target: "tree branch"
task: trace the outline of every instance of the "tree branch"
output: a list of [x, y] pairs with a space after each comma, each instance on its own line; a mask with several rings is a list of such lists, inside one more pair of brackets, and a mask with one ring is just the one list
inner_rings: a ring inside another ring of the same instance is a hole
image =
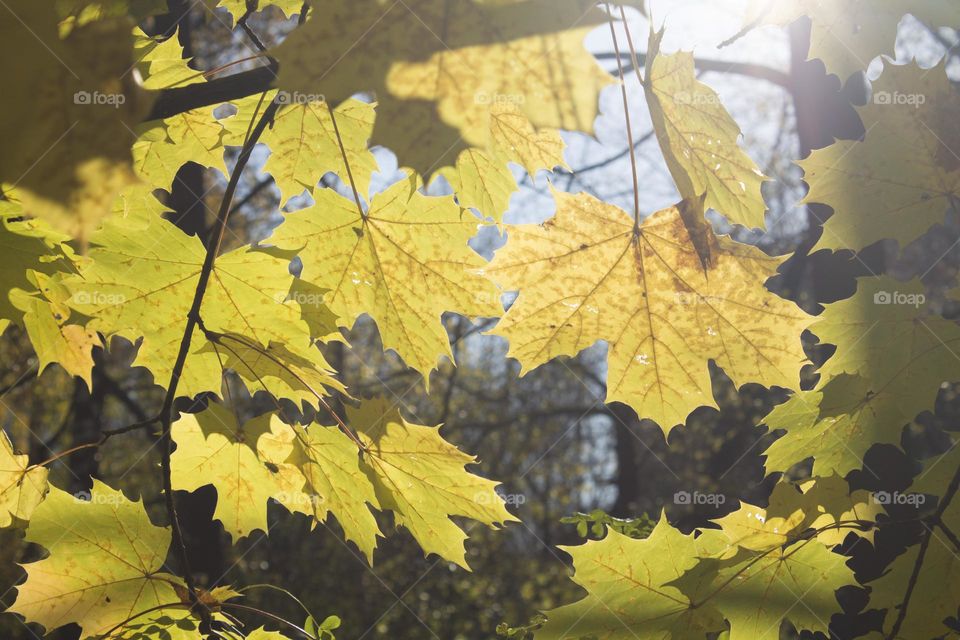
[[214, 80], [161, 91], [150, 112], [144, 120], [149, 121], [171, 117], [193, 109], [217, 105], [257, 94], [272, 89], [279, 65], [272, 61], [267, 65]]
[[[790, 90], [792, 84], [789, 74], [764, 65], [751, 63], [731, 62], [720, 60], [695, 58], [694, 63], [696, 68], [702, 71], [736, 74], [767, 81]], [[618, 56], [613, 52], [594, 54], [598, 60], [615, 60]], [[644, 65], [646, 61], [646, 54], [637, 53], [637, 64]], [[624, 72], [632, 71], [634, 66], [632, 60], [627, 60], [624, 66]]]

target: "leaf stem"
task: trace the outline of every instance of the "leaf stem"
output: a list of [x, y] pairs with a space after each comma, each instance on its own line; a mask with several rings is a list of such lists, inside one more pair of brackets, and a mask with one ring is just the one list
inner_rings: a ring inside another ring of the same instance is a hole
[[331, 104], [325, 101], [332, 123], [349, 181], [358, 210], [362, 219], [366, 220], [367, 216], [362, 207], [361, 201], [349, 163], [344, 145], [337, 122], [335, 112]]
[[633, 181], [634, 209], [634, 217], [633, 234], [635, 242], [639, 238], [640, 230], [639, 190], [638, 173], [636, 155], [634, 147], [632, 127], [630, 116], [628, 95], [624, 77], [624, 72], [620, 54], [620, 50], [615, 28], [612, 12], [609, 2], [605, 2], [607, 13], [610, 14], [609, 23], [610, 31], [616, 56], [618, 72], [620, 83], [628, 144], [630, 151], [631, 168]]

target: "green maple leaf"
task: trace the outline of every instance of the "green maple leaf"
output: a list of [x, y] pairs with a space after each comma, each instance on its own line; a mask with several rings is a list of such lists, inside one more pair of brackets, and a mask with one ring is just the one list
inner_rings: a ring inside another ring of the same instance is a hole
[[121, 493], [94, 479], [89, 501], [82, 500], [54, 487], [33, 514], [25, 539], [43, 547], [50, 553], [47, 558], [25, 565], [27, 580], [18, 589], [18, 598], [9, 610], [24, 616], [30, 622], [41, 624], [49, 631], [71, 623], [81, 626], [81, 637], [86, 638], [106, 633], [142, 611], [162, 605], [178, 606], [180, 601], [176, 588], [183, 588], [179, 578], [161, 572], [172, 537], [169, 528], [153, 526], [139, 502], [131, 502]]
[[643, 221], [635, 237], [631, 218], [621, 209], [584, 194], [571, 195], [555, 191], [557, 214], [542, 225], [519, 225], [509, 228], [507, 244], [484, 271], [508, 290], [519, 289], [520, 295], [493, 332], [510, 341], [509, 355], [520, 360], [524, 373], [558, 356], [573, 356], [602, 339], [608, 343], [607, 402], [620, 401], [632, 406], [640, 416], [654, 420], [667, 433], [699, 405], [715, 406], [707, 361], [713, 358], [738, 385], [750, 381], [789, 387], [798, 385], [798, 371], [805, 358], [798, 337], [811, 320], [803, 311], [766, 290], [762, 283], [775, 272], [780, 260], [724, 237], [707, 236], [714, 263], [705, 271], [677, 207], [661, 211]]
[[778, 546], [771, 547], [761, 553], [742, 548], [729, 558], [701, 558], [696, 569], [676, 582], [681, 589], [688, 588], [692, 598], [707, 601], [717, 608], [730, 625], [730, 640], [743, 640], [754, 638], [761, 640], [779, 640], [781, 622], [790, 619], [799, 629], [829, 633], [828, 619], [841, 610], [835, 595], [836, 589], [857, 583], [843, 556], [831, 552], [827, 546], [815, 540], [808, 540], [785, 549]]
[[960, 24], [960, 10], [952, 3], [941, 0], [848, 0], [842, 3], [826, 2], [819, 0], [798, 0], [794, 2], [779, 2], [775, 0], [752, 0], [747, 10], [747, 23], [786, 25], [805, 15], [812, 19], [812, 27], [809, 57], [822, 59], [828, 72], [836, 74], [843, 81], [856, 72], [866, 70], [872, 60], [882, 54], [893, 54], [898, 25], [903, 16], [908, 12], [933, 27]]
[[575, 573], [572, 579], [587, 591], [587, 596], [580, 601], [546, 612], [548, 622], [533, 636], [538, 640], [585, 638], [600, 640], [628, 640], [636, 638], [655, 638], [661, 640], [683, 640], [706, 637], [707, 633], [723, 629], [723, 618], [711, 603], [694, 608], [687, 594], [672, 584], [698, 563], [697, 556], [715, 552], [713, 539], [681, 534], [662, 517], [646, 539], [632, 539], [609, 528], [604, 539], [587, 543], [579, 547], [563, 548], [573, 558]]
[[937, 223], [943, 223], [947, 211], [960, 195], [960, 161], [954, 151], [960, 142], [954, 115], [960, 104], [960, 96], [947, 77], [943, 65], [931, 69], [887, 63], [882, 74], [873, 87], [873, 100], [859, 110], [867, 133], [863, 141], [839, 141], [801, 161], [811, 190], [804, 200], [827, 204], [836, 211], [826, 222], [823, 234], [815, 248], [860, 250], [882, 239], [893, 238], [905, 246], [921, 236]]
[[[824, 313], [811, 329], [824, 342], [838, 345], [837, 353], [821, 368], [822, 378], [816, 390], [801, 392], [771, 412], [764, 421], [772, 429], [785, 429], [788, 433], [766, 450], [768, 471], [786, 471], [790, 466], [811, 456], [815, 457], [814, 472], [819, 475], [843, 474], [863, 466], [863, 456], [874, 443], [899, 444], [902, 428], [924, 410], [932, 410], [941, 384], [956, 379], [957, 361], [955, 352], [960, 346], [960, 326], [937, 316], [923, 317], [917, 313], [925, 290], [920, 282], [901, 283], [888, 277], [859, 279], [857, 292], [852, 298], [828, 305]], [[903, 345], [891, 350], [891, 344]]]
[[[228, 365], [253, 386], [265, 381], [283, 386], [267, 390], [296, 399], [315, 401], [322, 384], [339, 389], [339, 385], [311, 339], [298, 302], [287, 299], [293, 283], [288, 259], [250, 246], [218, 256], [200, 312], [208, 333], [196, 330], [178, 390], [187, 397], [206, 391], [220, 392], [223, 368]], [[93, 238], [95, 246], [79, 275], [64, 282], [71, 292], [70, 306], [93, 319], [86, 327], [109, 336], [119, 335], [134, 341], [142, 338], [134, 365], [148, 367], [157, 383], [165, 386], [171, 374], [206, 252], [201, 242], [160, 217], [133, 211], [125, 220], [115, 219]], [[290, 374], [281, 357], [291, 353], [300, 359], [290, 365], [312, 374], [310, 380], [302, 380]]]
[[[905, 640], [916, 637], [951, 637], [944, 620], [956, 615], [957, 603], [960, 599], [960, 560], [952, 543], [940, 530], [935, 529], [930, 533], [931, 537], [906, 615], [896, 640]], [[919, 554], [919, 545], [914, 545], [895, 559], [883, 576], [869, 583], [871, 591], [871, 607], [888, 609], [883, 623], [885, 631], [890, 630], [902, 604]], [[955, 443], [947, 453], [930, 458], [909, 489], [914, 495], [943, 496], [960, 464], [960, 449]], [[943, 515], [944, 524], [953, 532], [960, 528], [960, 507], [954, 499]]]

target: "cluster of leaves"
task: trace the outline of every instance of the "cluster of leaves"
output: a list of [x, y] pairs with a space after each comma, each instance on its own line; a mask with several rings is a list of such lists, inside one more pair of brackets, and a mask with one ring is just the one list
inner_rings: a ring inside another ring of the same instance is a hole
[[[442, 358], [454, 358], [441, 315], [500, 318], [492, 333], [505, 338], [524, 372], [606, 342], [607, 402], [623, 402], [670, 434], [696, 407], [713, 406], [710, 361], [734, 381], [794, 390], [764, 421], [785, 434], [765, 453], [771, 474], [814, 458], [812, 475], [801, 482], [778, 481], [766, 507], [745, 504], [710, 527], [684, 535], [661, 516], [653, 526], [586, 515], [577, 526], [607, 535], [568, 550], [586, 596], [513, 635], [541, 638], [629, 638], [777, 637], [784, 618], [804, 631], [827, 632], [839, 588], [859, 585], [842, 552], [848, 539], [872, 541], [883, 506], [845, 481], [874, 443], [898, 444], [903, 425], [932, 406], [942, 383], [956, 381], [957, 324], [919, 306], [876, 303], [888, 292], [919, 297], [924, 286], [880, 276], [861, 279], [856, 294], [813, 317], [765, 287], [784, 260], [716, 233], [703, 216], [711, 208], [735, 225], [764, 226], [763, 173], [739, 146], [740, 130], [712, 90], [696, 78], [692, 54], [661, 52], [662, 32], [651, 31], [643, 69], [628, 37], [630, 55], [681, 202], [644, 219], [591, 196], [553, 190], [557, 213], [542, 225], [505, 225], [502, 216], [518, 186], [509, 162], [532, 174], [564, 165], [560, 128], [591, 133], [599, 90], [612, 82], [582, 45], [590, 28], [627, 18], [625, 12], [576, 0], [507, 2], [339, 0], [327, 3], [268, 54], [280, 68], [272, 90], [143, 122], [158, 94], [206, 82], [186, 62], [175, 40], [155, 41], [134, 25], [161, 8], [150, 2], [13, 0], [0, 32], [0, 52], [29, 61], [8, 80], [18, 88], [40, 87], [37, 101], [19, 101], [0, 131], [6, 145], [0, 167], [4, 294], [0, 322], [24, 326], [43, 366], [55, 363], [89, 383], [94, 351], [121, 337], [137, 344], [137, 360], [167, 392], [161, 413], [144, 426], [160, 425], [169, 527], [154, 526], [141, 504], [98, 481], [85, 501], [47, 484], [46, 472], [0, 438], [0, 526], [18, 526], [50, 555], [30, 564], [11, 611], [50, 630], [77, 623], [84, 638], [194, 638], [242, 633], [233, 615], [243, 592], [222, 587], [207, 592], [164, 568], [169, 549], [183, 546], [171, 491], [216, 487], [215, 517], [235, 540], [267, 528], [268, 500], [323, 523], [331, 516], [371, 564], [381, 531], [375, 513], [387, 513], [429, 553], [468, 569], [459, 517], [496, 528], [514, 520], [491, 481], [466, 470], [476, 460], [443, 440], [437, 427], [413, 424], [387, 399], [354, 399], [320, 351], [366, 314], [375, 322], [384, 346], [427, 380]], [[808, 200], [834, 208], [819, 247], [857, 251], [887, 237], [906, 245], [936, 224], [957, 201], [957, 95], [942, 68], [887, 65], [873, 90], [928, 98], [920, 104], [876, 101], [860, 110], [868, 135], [818, 151], [802, 163], [811, 188]], [[956, 542], [958, 461], [953, 453], [930, 464], [913, 490], [941, 498], [926, 533], [871, 589], [889, 639], [942, 636], [959, 600], [954, 549], [932, 542], [935, 528]], [[823, 41], [839, 20], [854, 22], [859, 61], [891, 50], [889, 28], [907, 11], [903, 3], [869, 15], [866, 1], [837, 11], [812, 2], [791, 4], [790, 11], [751, 8], [748, 25], [813, 17], [815, 54], [840, 75], [864, 68]], [[277, 183], [283, 204], [306, 193], [314, 204], [288, 214], [266, 242], [221, 252], [236, 181], [258, 142], [271, 150], [265, 169]], [[176, 172], [190, 161], [231, 176], [210, 242], [187, 235], [168, 219], [157, 190], [170, 191]], [[226, 374], [276, 399], [277, 410], [241, 421], [224, 382]], [[813, 389], [799, 388], [806, 330], [837, 347]], [[406, 177], [373, 194], [373, 144], [395, 150]], [[505, 229], [509, 241], [488, 263], [467, 244], [487, 224]], [[339, 621], [310, 618], [293, 630], [313, 638], [331, 637]], [[204, 394], [206, 409], [174, 419], [174, 400]], [[930, 1], [928, 20], [960, 24], [960, 9]], [[427, 195], [433, 176], [444, 176], [454, 195]], [[251, 3], [221, 2], [242, 20]], [[317, 186], [328, 173], [338, 177], [342, 190]], [[275, 2], [288, 15], [308, 10], [294, 2]], [[245, 636], [265, 640], [282, 636], [260, 628]], [[300, 407], [297, 420], [282, 411], [284, 400]], [[517, 291], [505, 313], [500, 294]], [[224, 152], [240, 150], [229, 171]]]

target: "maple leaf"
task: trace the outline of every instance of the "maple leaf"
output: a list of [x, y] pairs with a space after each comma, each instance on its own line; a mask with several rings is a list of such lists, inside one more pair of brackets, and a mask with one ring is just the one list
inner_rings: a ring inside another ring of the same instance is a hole
[[184, 50], [179, 42], [178, 33], [161, 40], [148, 36], [138, 27], [134, 31], [134, 54], [137, 61], [137, 68], [140, 73], [143, 86], [148, 89], [164, 89], [184, 86], [194, 83], [206, 82], [202, 73], [188, 66], [189, 59], [184, 57]]
[[732, 557], [701, 558], [695, 569], [674, 583], [696, 601], [710, 602], [730, 624], [730, 640], [745, 640], [751, 638], [762, 640], [779, 640], [781, 621], [788, 618], [799, 629], [829, 633], [827, 621], [833, 613], [839, 613], [841, 609], [835, 595], [836, 589], [857, 583], [843, 556], [831, 552], [828, 547], [816, 540], [805, 540], [787, 548], [773, 546], [761, 553], [742, 548]]
[[812, 25], [809, 58], [818, 58], [823, 61], [828, 72], [836, 75], [844, 82], [855, 72], [866, 70], [872, 60], [882, 54], [893, 54], [899, 21], [907, 12], [933, 27], [960, 24], [960, 8], [941, 0], [849, 0], [842, 3], [824, 2], [820, 0], [798, 0], [791, 2], [780, 2], [773, 0], [752, 0], [747, 9], [747, 25], [764, 24], [786, 25], [805, 15], [811, 17]]
[[682, 199], [694, 201], [705, 195], [704, 205], [717, 211], [734, 223], [756, 228], [763, 228], [766, 208], [761, 192], [761, 185], [767, 178], [739, 146], [740, 128], [723, 106], [717, 94], [709, 87], [697, 79], [692, 53], [682, 51], [671, 55], [660, 54], [660, 46], [664, 31], [650, 33], [644, 88], [658, 142]]
[[698, 556], [714, 552], [713, 538], [684, 535], [670, 525], [662, 513], [660, 519], [647, 539], [634, 539], [608, 528], [605, 538], [576, 547], [562, 547], [572, 557], [575, 570], [573, 581], [588, 591], [588, 595], [580, 601], [548, 611], [546, 625], [534, 634], [537, 640], [562, 639], [589, 637], [598, 640], [625, 640], [637, 638], [650, 638], [682, 640], [704, 636], [723, 628], [723, 616], [709, 603], [694, 608], [687, 594], [672, 584], [698, 563]]
[[[340, 177], [346, 185], [352, 178], [362, 199], [368, 199], [371, 175], [378, 170], [376, 159], [367, 147], [374, 127], [375, 105], [352, 99], [346, 100], [335, 109], [336, 128], [327, 103], [319, 97], [309, 100], [298, 94], [283, 93], [278, 97], [284, 103], [274, 118], [274, 124], [262, 134], [260, 141], [272, 150], [263, 170], [273, 176], [281, 193], [281, 205], [306, 190], [312, 193], [320, 180], [329, 171]], [[277, 91], [267, 92], [261, 102], [260, 95], [233, 102], [238, 112], [223, 121], [228, 132], [225, 143], [241, 145], [259, 105], [268, 103], [277, 97]], [[346, 164], [343, 156], [346, 152]]]
[[[95, 246], [78, 276], [63, 281], [71, 293], [70, 306], [93, 319], [86, 327], [109, 336], [119, 335], [134, 341], [142, 338], [134, 365], [148, 367], [159, 385], [168, 383], [206, 252], [199, 239], [187, 235], [162, 218], [133, 210], [126, 219], [115, 218], [92, 238]], [[312, 382], [340, 389], [325, 361], [313, 345], [299, 305], [288, 298], [293, 282], [288, 259], [254, 247], [245, 247], [218, 256], [200, 312], [207, 332], [197, 331], [179, 383], [178, 392], [189, 397], [205, 391], [220, 392], [224, 360], [232, 357], [230, 367], [251, 384], [260, 384], [264, 378], [287, 385], [270, 392], [290, 391], [292, 398], [313, 401], [321, 388], [308, 388], [303, 380], [297, 381], [298, 389], [289, 389], [297, 377], [282, 366], [284, 361], [275, 354], [294, 354], [300, 358], [293, 366], [310, 372]], [[261, 365], [267, 369], [259, 376]], [[228, 336], [242, 336], [231, 341]]]
[[960, 139], [954, 116], [960, 105], [960, 97], [947, 77], [943, 64], [928, 70], [914, 65], [888, 64], [873, 88], [873, 100], [859, 110], [866, 132], [864, 141], [839, 141], [801, 161], [810, 190], [804, 201], [822, 203], [834, 208], [834, 215], [825, 222], [823, 235], [814, 249], [850, 249], [858, 251], [882, 239], [893, 238], [905, 246], [921, 236], [937, 223], [943, 223], [946, 212], [960, 195], [960, 160], [951, 149], [956, 149]]
[[205, 410], [197, 414], [185, 414], [172, 425], [172, 436], [178, 447], [171, 457], [171, 475], [173, 488], [177, 490], [194, 491], [211, 483], [218, 493], [214, 518], [221, 521], [226, 532], [236, 541], [251, 534], [255, 530], [268, 531], [267, 514], [267, 501], [282, 489], [276, 474], [259, 458], [257, 449], [258, 441], [271, 430], [272, 414], [264, 414], [241, 425], [234, 413], [221, 405], [210, 402]]
[[[763, 551], [795, 541], [800, 534], [809, 529], [827, 529], [817, 533], [816, 538], [829, 546], [841, 544], [849, 532], [872, 541], [874, 530], [865, 523], [875, 522], [878, 514], [883, 513], [883, 508], [865, 491], [850, 492], [847, 482], [837, 474], [810, 480], [797, 486], [788, 482], [781, 482], [775, 485], [766, 509], [743, 502], [738, 510], [716, 520], [729, 540], [738, 547], [756, 551]], [[851, 525], [850, 520], [858, 520], [865, 524], [859, 527]]]
[[785, 429], [787, 434], [767, 448], [767, 471], [786, 471], [790, 466], [811, 456], [815, 457], [814, 472], [818, 475], [843, 474], [863, 466], [863, 456], [874, 443], [899, 444], [903, 427], [924, 410], [932, 410], [941, 384], [956, 379], [957, 359], [955, 353], [960, 347], [960, 327], [938, 316], [920, 317], [917, 308], [922, 305], [924, 288], [919, 281], [903, 283], [888, 277], [859, 278], [857, 292], [852, 298], [829, 305], [811, 329], [824, 342], [838, 345], [837, 351], [821, 369], [822, 379], [815, 390], [801, 392], [771, 412], [764, 421], [772, 430]]
[[494, 490], [498, 483], [469, 473], [463, 467], [476, 462], [475, 458], [462, 452], [441, 438], [439, 429], [410, 423], [403, 418], [397, 409], [381, 398], [364, 402], [359, 409], [348, 409], [348, 422], [364, 444], [363, 456], [364, 468], [374, 488], [380, 509], [393, 511], [396, 524], [407, 529], [427, 554], [434, 553], [469, 570], [465, 557], [464, 541], [467, 535], [449, 519], [453, 516], [465, 517], [489, 526], [501, 525], [517, 519], [507, 511], [503, 500]]
[[183, 588], [178, 578], [161, 572], [171, 539], [170, 528], [156, 526], [151, 523], [141, 503], [130, 501], [121, 493], [94, 479], [88, 502], [53, 487], [46, 498], [35, 510], [25, 540], [43, 546], [51, 555], [41, 560], [25, 565], [28, 580], [18, 587], [19, 595], [9, 611], [21, 614], [30, 622], [41, 624], [49, 631], [71, 623], [80, 625], [83, 639], [108, 632], [139, 612], [162, 605], [175, 605], [180, 602], [175, 587]]
[[268, 461], [289, 478], [288, 484], [275, 498], [290, 510], [306, 514], [319, 522], [325, 522], [330, 514], [336, 517], [347, 539], [353, 541], [372, 565], [378, 536], [382, 535], [370, 507], [380, 507], [373, 486], [362, 467], [357, 443], [335, 427], [316, 425], [306, 429], [277, 424], [273, 432], [261, 438], [258, 447], [262, 459]]
[[176, 174], [185, 163], [192, 161], [202, 166], [217, 169], [226, 174], [224, 148], [226, 132], [224, 125], [213, 117], [215, 107], [191, 110], [162, 120], [148, 122], [138, 127], [138, 137], [132, 148], [134, 166], [138, 175], [155, 187], [170, 191]]
[[30, 467], [28, 455], [17, 455], [5, 432], [0, 432], [0, 529], [7, 528], [19, 521], [24, 522], [29, 521], [34, 510], [42, 500], [47, 491], [47, 469], [43, 467]]
[[478, 229], [479, 221], [456, 205], [451, 197], [428, 197], [419, 192], [418, 178], [408, 177], [373, 197], [369, 211], [361, 214], [356, 203], [327, 188], [316, 191], [314, 206], [289, 214], [269, 241], [281, 248], [297, 251], [303, 263], [302, 279], [326, 291], [325, 302], [343, 328], [351, 328], [358, 317], [367, 313], [377, 324], [385, 349], [394, 349], [409, 366], [428, 376], [441, 356], [453, 357], [447, 333], [440, 321], [443, 312], [454, 312], [473, 317], [496, 316], [503, 312], [495, 286], [476, 272], [487, 263], [466, 244]]
[[490, 108], [505, 103], [517, 105], [533, 126], [591, 132], [597, 110], [597, 92], [612, 81], [582, 45], [590, 27], [608, 20], [592, 3], [575, 0], [528, 0], [508, 3], [467, 0], [410, 0], [399, 4], [378, 0], [337, 0], [325, 6], [324, 19], [312, 18], [270, 53], [281, 63], [277, 86], [283, 90], [324, 95], [335, 104], [359, 92], [374, 91], [380, 107], [372, 141], [396, 151], [401, 163], [428, 177], [436, 167], [451, 164], [457, 153], [468, 146], [487, 147], [491, 140]]
[[59, 363], [70, 375], [79, 377], [86, 382], [88, 389], [92, 387], [92, 371], [94, 364], [92, 354], [93, 347], [99, 345], [99, 339], [95, 333], [78, 324], [70, 322], [71, 313], [67, 304], [69, 293], [58, 278], [53, 278], [33, 271], [29, 278], [36, 283], [37, 294], [17, 289], [10, 291], [11, 302], [23, 312], [22, 321], [39, 360], [38, 375], [51, 363]]
[[137, 123], [146, 112], [152, 98], [136, 84], [128, 71], [133, 66], [131, 24], [128, 18], [111, 18], [74, 25], [62, 39], [58, 32], [58, 18], [53, 3], [30, 0], [11, 0], [4, 11], [14, 13], [0, 23], [0, 58], [21, 61], [6, 78], [9, 91], [28, 98], [7, 101], [0, 132], [6, 149], [0, 158], [0, 183], [17, 185], [26, 213], [45, 219], [62, 232], [85, 240], [105, 215], [119, 190], [136, 181], [131, 166], [132, 136], [126, 123]]
[[795, 388], [804, 358], [799, 336], [811, 319], [794, 305], [766, 291], [762, 283], [775, 272], [780, 260], [724, 237], [708, 236], [714, 263], [704, 271], [677, 207], [663, 210], [644, 220], [635, 236], [631, 218], [622, 210], [585, 194], [573, 195], [555, 191], [557, 215], [542, 225], [511, 226], [507, 245], [484, 271], [508, 289], [519, 289], [519, 297], [492, 333], [510, 340], [509, 355], [520, 360], [524, 373], [558, 356], [573, 356], [600, 340], [608, 342], [607, 402], [620, 401], [632, 406], [640, 416], [656, 421], [666, 434], [699, 405], [715, 406], [707, 363], [712, 358], [738, 385], [748, 381]]
[[[290, 17], [300, 13], [303, 6], [303, 0], [256, 0], [253, 4], [256, 10], [261, 11], [271, 7], [278, 7], [285, 17]], [[215, 5], [226, 9], [232, 14], [235, 19], [238, 19], [246, 13], [251, 3], [247, 0], [207, 0]]]
[[[807, 507], [813, 514], [809, 528], [820, 530], [816, 537], [821, 542], [829, 546], [842, 545], [849, 532], [873, 544], [876, 528], [868, 523], [876, 523], [877, 516], [884, 513], [884, 508], [870, 493], [864, 490], [850, 491], [849, 485], [841, 476], [835, 474], [816, 478], [799, 484]], [[839, 526], [852, 521], [860, 522], [860, 526]]]
[[23, 219], [23, 210], [17, 200], [2, 200], [0, 204], [0, 276], [4, 293], [0, 298], [0, 332], [9, 322], [22, 323], [23, 310], [17, 308], [10, 299], [10, 294], [13, 290], [32, 291], [37, 288], [31, 272], [51, 274], [68, 267], [63, 243], [68, 237], [55, 232], [44, 222], [37, 220]]
[[508, 208], [511, 196], [520, 188], [506, 163], [513, 162], [520, 163], [532, 178], [541, 170], [551, 170], [557, 166], [566, 167], [563, 157], [564, 143], [557, 130], [546, 130], [536, 131], [525, 115], [512, 105], [498, 105], [490, 108], [492, 149], [486, 151], [475, 148], [469, 148], [461, 152], [457, 159], [455, 167], [443, 167], [438, 171], [450, 184], [461, 206], [474, 209], [499, 223]]

